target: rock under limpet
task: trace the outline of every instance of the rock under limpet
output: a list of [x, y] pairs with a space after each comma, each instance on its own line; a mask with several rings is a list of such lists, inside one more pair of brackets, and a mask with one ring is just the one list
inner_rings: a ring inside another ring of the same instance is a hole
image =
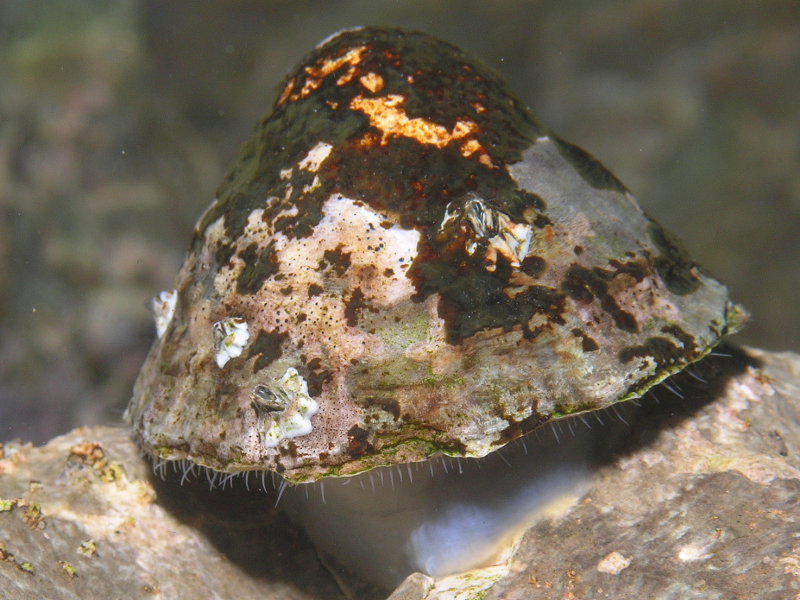
[[[419, 33], [375, 28], [342, 32], [311, 52], [288, 77], [273, 108], [244, 147], [196, 229], [191, 248], [176, 281], [177, 301], [139, 376], [127, 414], [142, 448], [163, 459], [187, 459], [219, 471], [272, 470], [295, 484], [334, 475], [351, 475], [379, 466], [424, 460], [432, 455], [482, 456], [546, 423], [641, 396], [652, 386], [707, 354], [723, 336], [739, 328], [746, 313], [730, 301], [726, 288], [701, 270], [669, 234], [647, 217], [624, 186], [594, 158], [542, 127], [492, 70], [464, 56], [457, 48]], [[280, 400], [272, 387], [283, 381], [295, 391]], [[299, 418], [291, 436], [281, 429], [284, 418]]]

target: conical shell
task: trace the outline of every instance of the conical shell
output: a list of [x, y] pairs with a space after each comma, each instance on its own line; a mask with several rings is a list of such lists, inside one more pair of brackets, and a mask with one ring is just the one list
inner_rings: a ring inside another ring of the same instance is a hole
[[593, 157], [543, 128], [492, 71], [464, 56], [457, 48], [419, 33], [385, 29], [360, 29], [339, 34], [311, 52], [287, 79], [271, 113], [259, 124], [200, 221], [174, 289], [153, 301], [160, 333], [141, 372], [127, 414], [144, 449], [163, 459], [187, 459], [221, 471], [272, 470], [295, 482], [352, 474], [380, 465], [422, 460], [431, 455], [480, 456], [547, 422], [633, 398], [702, 356], [745, 319], [745, 311], [730, 302], [726, 288], [703, 272], [668, 233], [646, 216], [624, 186]]

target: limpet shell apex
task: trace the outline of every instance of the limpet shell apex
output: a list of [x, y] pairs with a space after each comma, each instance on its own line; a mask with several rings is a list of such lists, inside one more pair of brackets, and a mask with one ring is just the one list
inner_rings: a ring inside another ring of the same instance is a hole
[[626, 188], [593, 157], [542, 127], [492, 70], [464, 56], [457, 48], [420, 33], [373, 27], [343, 32], [313, 50], [287, 78], [270, 114], [262, 120], [218, 190], [217, 199], [198, 221], [191, 247], [177, 279], [174, 307], [137, 380], [127, 415], [143, 448], [162, 459], [187, 459], [221, 471], [274, 470], [293, 483], [356, 473], [378, 466], [422, 460], [435, 453], [479, 457], [545, 423], [640, 396], [652, 386], [707, 354], [723, 336], [741, 327], [747, 313], [729, 300], [727, 289], [697, 266], [670, 234], [646, 216]]

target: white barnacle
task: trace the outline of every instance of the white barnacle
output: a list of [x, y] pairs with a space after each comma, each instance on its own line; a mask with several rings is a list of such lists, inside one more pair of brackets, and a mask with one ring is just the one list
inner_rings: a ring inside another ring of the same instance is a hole
[[312, 430], [311, 418], [319, 409], [318, 403], [309, 396], [306, 382], [296, 369], [288, 368], [282, 377], [276, 380], [270, 386], [259, 385], [254, 392], [254, 401], [257, 411], [262, 415], [266, 414], [267, 426], [261, 435], [264, 445], [268, 447], [274, 447], [283, 440], [309, 434]]
[[486, 244], [485, 256], [486, 270], [492, 272], [496, 270], [497, 255], [503, 256], [512, 268], [519, 268], [522, 261], [527, 256], [533, 236], [533, 230], [530, 224], [515, 222], [506, 214], [485, 204], [484, 200], [476, 195], [472, 194], [464, 201], [453, 201], [447, 205], [443, 219], [439, 227], [440, 232], [444, 232], [447, 228], [455, 226], [460, 222], [468, 225], [472, 237], [465, 242], [465, 252], [471, 257], [478, 249], [482, 241]]
[[218, 366], [222, 369], [230, 359], [240, 356], [250, 337], [247, 323], [244, 319], [236, 317], [227, 317], [213, 324], [213, 331], [215, 350], [215, 358]]
[[459, 220], [462, 215], [458, 201], [451, 201], [446, 206], [442, 221], [439, 227], [440, 233]]
[[464, 217], [471, 225], [476, 235], [480, 238], [486, 238], [497, 233], [497, 221], [495, 213], [500, 212], [486, 206], [482, 198], [472, 195], [466, 202], [464, 208]]
[[151, 310], [153, 311], [158, 339], [162, 337], [172, 319], [177, 301], [177, 290], [161, 291], [157, 296], [153, 297], [151, 301]]
[[533, 231], [531, 225], [523, 223], [516, 223], [503, 213], [497, 211], [496, 221], [499, 232], [489, 240], [491, 247], [499, 254], [506, 258], [512, 268], [519, 268], [522, 260], [526, 257], [533, 237]]

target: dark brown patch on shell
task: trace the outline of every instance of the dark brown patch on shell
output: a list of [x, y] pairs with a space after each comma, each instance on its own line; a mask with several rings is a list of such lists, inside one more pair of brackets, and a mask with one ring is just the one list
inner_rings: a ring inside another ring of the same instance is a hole
[[612, 190], [622, 193], [628, 192], [625, 186], [603, 165], [590, 154], [581, 148], [570, 143], [556, 136], [552, 136], [559, 150], [564, 158], [570, 162], [589, 184], [598, 189]]
[[323, 367], [322, 362], [319, 358], [314, 358], [306, 364], [301, 374], [303, 375], [307, 383], [309, 395], [313, 397], [317, 397], [321, 394], [323, 385], [331, 380], [333, 376], [331, 371]]
[[579, 301], [588, 303], [598, 298], [601, 306], [613, 319], [618, 328], [631, 333], [638, 333], [638, 325], [634, 316], [630, 313], [621, 309], [612, 294], [609, 293], [609, 283], [617, 274], [598, 267], [590, 269], [574, 263], [569, 269], [562, 284], [564, 291], [572, 298]]
[[697, 290], [701, 284], [700, 279], [694, 271], [696, 265], [673, 235], [654, 222], [648, 224], [648, 232], [654, 244], [661, 250], [662, 254], [655, 258], [655, 266], [662, 280], [671, 292], [680, 295], [687, 295]]
[[356, 288], [352, 293], [345, 305], [345, 317], [348, 325], [354, 327], [357, 325], [358, 321], [359, 312], [368, 307], [368, 303], [365, 302], [365, 296], [361, 288]]
[[279, 265], [272, 242], [265, 247], [261, 248], [256, 243], [252, 243], [237, 255], [245, 264], [237, 280], [237, 291], [243, 295], [254, 294], [260, 291], [266, 279], [279, 272]]
[[323, 255], [323, 259], [320, 263], [320, 271], [329, 268], [338, 276], [343, 276], [351, 265], [351, 253], [343, 251], [343, 245], [339, 244], [334, 250], [326, 250]]
[[530, 255], [525, 257], [521, 263], [521, 270], [527, 274], [534, 278], [539, 278], [544, 272], [547, 266], [546, 262], [541, 256]]
[[626, 364], [635, 358], [651, 358], [656, 361], [659, 365], [667, 366], [675, 363], [684, 357], [684, 350], [680, 348], [671, 340], [668, 338], [657, 336], [647, 338], [643, 344], [623, 348], [619, 353], [619, 358], [621, 362]]
[[596, 341], [583, 331], [577, 328], [572, 329], [572, 334], [577, 337], [580, 337], [582, 341], [582, 347], [583, 351], [588, 352], [596, 351], [600, 348]]
[[667, 326], [662, 327], [662, 332], [669, 334], [681, 342], [685, 352], [685, 356], [690, 359], [698, 358], [699, 352], [697, 346], [696, 339], [685, 331], [677, 324], [672, 324]]
[[361, 456], [373, 452], [373, 446], [368, 440], [370, 435], [368, 431], [354, 424], [347, 432], [348, 440], [348, 450], [352, 456]]
[[254, 365], [254, 373], [268, 366], [282, 355], [282, 345], [288, 334], [272, 331], [260, 331], [256, 339], [251, 345], [249, 352], [248, 357], [259, 356]]

